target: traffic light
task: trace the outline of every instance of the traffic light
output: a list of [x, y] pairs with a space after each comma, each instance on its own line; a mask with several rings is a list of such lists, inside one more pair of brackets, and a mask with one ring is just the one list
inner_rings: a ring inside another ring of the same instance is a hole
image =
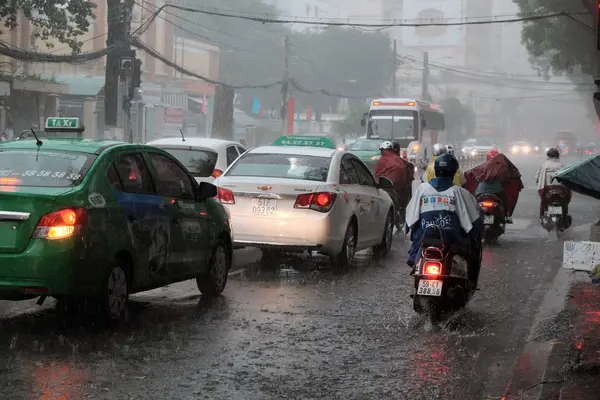
[[138, 59], [134, 59], [134, 64], [132, 78], [132, 87], [136, 88], [141, 87], [141, 73], [142, 73], [141, 69], [142, 61]]

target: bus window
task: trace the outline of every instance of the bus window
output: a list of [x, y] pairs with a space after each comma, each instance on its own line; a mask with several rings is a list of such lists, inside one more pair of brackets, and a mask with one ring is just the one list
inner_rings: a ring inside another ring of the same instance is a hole
[[409, 110], [372, 110], [369, 115], [367, 131], [367, 138], [376, 137], [384, 139], [396, 139], [419, 140], [417, 118], [417, 112]]

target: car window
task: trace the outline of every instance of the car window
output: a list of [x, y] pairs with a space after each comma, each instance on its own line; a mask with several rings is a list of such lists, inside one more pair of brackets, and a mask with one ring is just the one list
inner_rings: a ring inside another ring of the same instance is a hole
[[246, 152], [246, 149], [242, 148], [244, 147], [236, 146], [237, 149], [239, 154], [241, 155]]
[[96, 156], [89, 154], [56, 150], [8, 149], [1, 149], [0, 154], [0, 184], [10, 186], [58, 187], [70, 187], [79, 185], [87, 173]]
[[154, 194], [154, 185], [146, 164], [141, 154], [137, 153], [133, 154], [127, 154], [119, 156], [116, 167], [125, 192], [140, 194]]
[[157, 178], [158, 194], [162, 196], [193, 200], [194, 198], [194, 188], [189, 176], [177, 163], [166, 156], [154, 153], [149, 153], [149, 157], [157, 173]]
[[348, 149], [350, 151], [379, 151], [379, 147], [383, 141], [377, 140], [362, 140], [354, 142]]
[[176, 148], [160, 147], [169, 153], [185, 166], [192, 175], [196, 177], [208, 177], [212, 175], [216, 165], [218, 157], [217, 152], [203, 149]]
[[225, 176], [245, 176], [262, 177], [283, 178], [304, 180], [326, 182], [331, 161], [330, 157], [309, 156], [298, 154], [247, 153], [228, 171]]
[[124, 191], [124, 189], [123, 185], [116, 168], [113, 163], [111, 163], [108, 169], [107, 173], [107, 177], [110, 184], [120, 191]]
[[352, 158], [351, 162], [354, 166], [358, 174], [359, 180], [361, 185], [374, 186], [375, 186], [375, 182], [373, 177], [369, 170], [362, 164], [358, 161]]
[[[360, 180], [358, 175], [354, 167], [350, 161], [350, 157], [345, 157], [342, 162], [340, 172], [340, 184], [349, 184], [360, 185]], [[342, 182], [342, 178], [348, 181], [346, 182]]]
[[236, 146], [229, 146], [226, 151], [227, 160], [227, 164], [228, 166], [232, 164], [238, 157], [239, 155], [235, 147]]

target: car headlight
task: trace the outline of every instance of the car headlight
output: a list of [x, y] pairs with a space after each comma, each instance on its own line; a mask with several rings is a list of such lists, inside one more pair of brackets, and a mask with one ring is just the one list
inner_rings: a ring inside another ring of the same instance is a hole
[[514, 146], [516, 147], [512, 147], [511, 152], [513, 153], [517, 153], [518, 151], [518, 147]]
[[475, 156], [477, 154], [476, 150], [472, 150], [470, 154], [473, 156]]
[[537, 145], [534, 149], [535, 151], [539, 151], [539, 147]]
[[466, 148], [462, 148], [461, 150], [464, 154], [465, 153], [467, 152]]

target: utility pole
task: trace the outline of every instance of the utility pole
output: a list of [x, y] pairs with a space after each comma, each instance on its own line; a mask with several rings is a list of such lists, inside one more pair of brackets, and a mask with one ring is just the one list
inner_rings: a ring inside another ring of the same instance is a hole
[[392, 86], [391, 90], [392, 94], [392, 97], [397, 97], [397, 88], [396, 75], [398, 67], [398, 62], [397, 45], [397, 41], [395, 38], [393, 41], [393, 55], [392, 53], [393, 61], [393, 65]]
[[596, 31], [595, 52], [596, 55], [595, 60], [596, 73], [595, 77], [594, 82], [596, 86], [596, 91], [593, 95], [593, 102], [598, 118], [600, 118], [600, 0], [596, 0], [596, 21], [595, 27]]
[[426, 101], [430, 101], [429, 100], [430, 97], [428, 92], [429, 74], [429, 56], [428, 52], [424, 52], [423, 59], [423, 69], [421, 94], [422, 100]]
[[282, 94], [281, 119], [282, 120], [281, 127], [282, 136], [285, 136], [287, 133], [287, 116], [288, 112], [289, 90], [289, 81], [290, 77], [289, 70], [289, 49], [290, 47], [289, 36], [286, 35], [283, 42], [284, 44], [284, 70], [282, 88], [281, 90]]

